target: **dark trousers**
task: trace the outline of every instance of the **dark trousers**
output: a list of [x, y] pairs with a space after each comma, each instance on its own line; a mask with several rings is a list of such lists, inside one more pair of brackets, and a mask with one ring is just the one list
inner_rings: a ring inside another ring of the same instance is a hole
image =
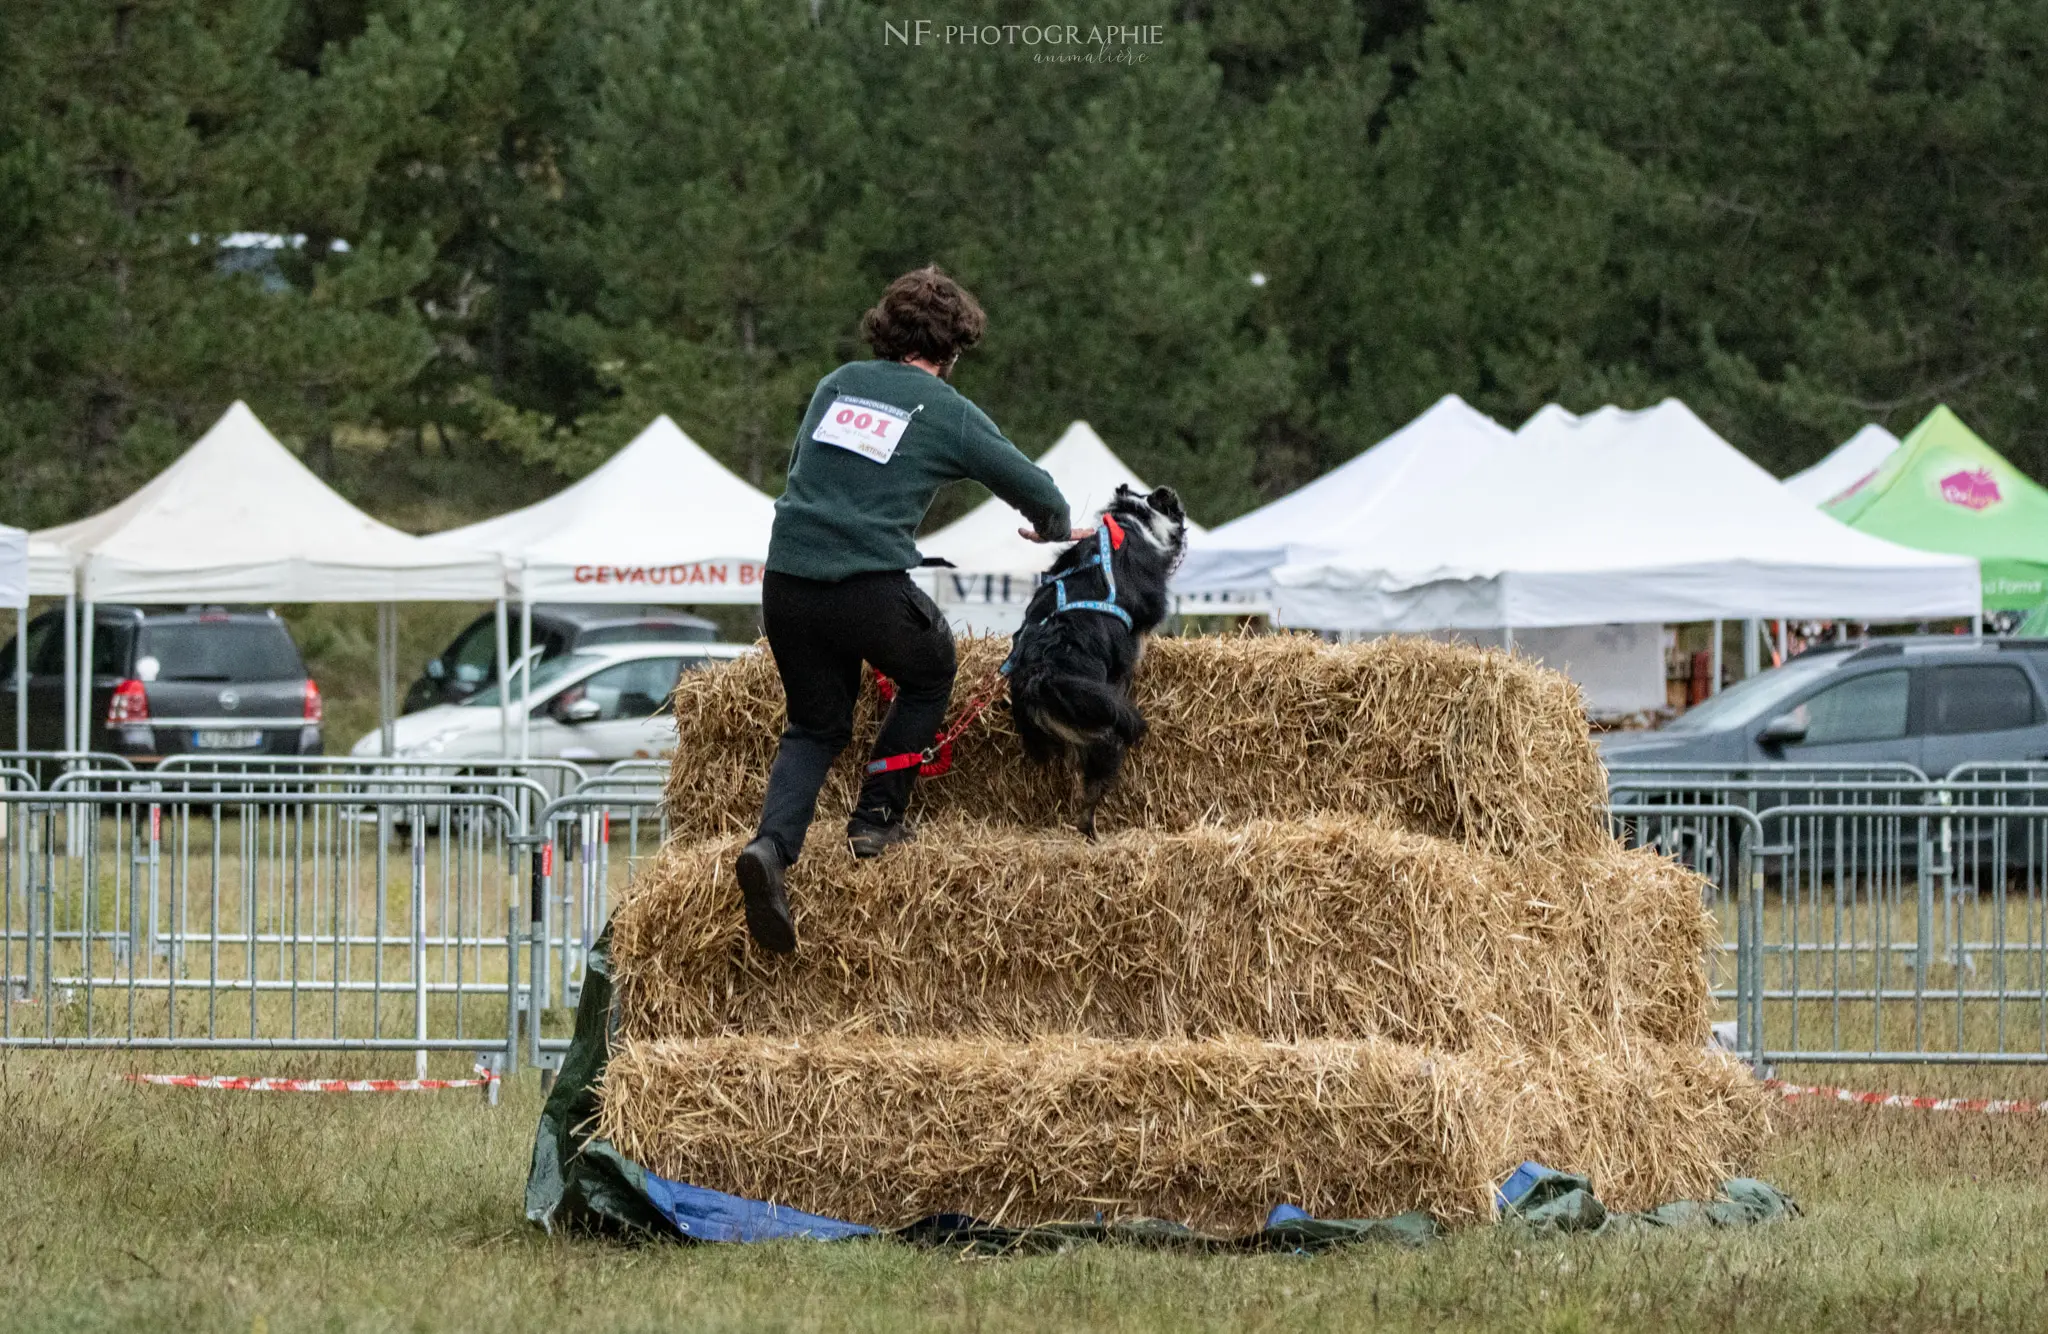
[[[788, 721], [772, 765], [758, 833], [775, 841], [787, 864], [796, 861], [831, 766], [849, 742], [864, 661], [895, 681], [898, 694], [882, 723], [871, 757], [876, 758], [921, 751], [943, 727], [956, 669], [953, 636], [936, 604], [902, 572], [873, 573], [829, 583], [769, 571], [762, 586], [763, 623], [786, 696]], [[872, 823], [890, 823], [903, 817], [918, 770], [913, 766], [865, 778], [853, 814]]]

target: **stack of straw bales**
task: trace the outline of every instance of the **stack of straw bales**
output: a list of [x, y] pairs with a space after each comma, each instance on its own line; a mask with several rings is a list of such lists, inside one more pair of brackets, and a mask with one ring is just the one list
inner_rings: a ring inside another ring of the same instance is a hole
[[[1106, 806], [1095, 844], [1064, 828], [1072, 795], [1054, 775], [1027, 768], [999, 710], [963, 741], [952, 774], [920, 784], [920, 839], [873, 862], [854, 861], [838, 836], [861, 757], [848, 753], [791, 886], [802, 944], [794, 957], [769, 957], [747, 946], [730, 867], [753, 822], [782, 712], [772, 664], [762, 656], [685, 678], [676, 699], [681, 735], [667, 791], [672, 840], [622, 903], [612, 930], [618, 1033], [598, 1127], [628, 1153], [671, 1178], [884, 1226], [949, 1209], [1014, 1224], [1097, 1214], [1166, 1217], [1221, 1230], [1247, 1229], [1281, 1199], [1323, 1216], [1370, 1216], [1423, 1207], [1450, 1221], [1487, 1215], [1491, 1186], [1527, 1156], [1593, 1175], [1605, 1199], [1626, 1208], [1712, 1192], [1763, 1133], [1763, 1100], [1744, 1074], [1705, 1052], [1707, 922], [1696, 877], [1650, 852], [1622, 850], [1603, 829], [1604, 782], [1572, 685], [1562, 677], [1499, 653], [1404, 639], [1343, 647], [1275, 638], [1155, 641], [1136, 689], [1153, 730]], [[1005, 651], [999, 641], [962, 642], [961, 700]]]

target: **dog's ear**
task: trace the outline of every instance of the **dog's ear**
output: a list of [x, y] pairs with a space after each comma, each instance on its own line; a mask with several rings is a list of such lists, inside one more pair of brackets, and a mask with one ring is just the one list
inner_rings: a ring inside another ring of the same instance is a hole
[[1178, 522], [1185, 522], [1185, 511], [1181, 501], [1177, 494], [1172, 488], [1163, 486], [1152, 491], [1145, 501], [1154, 510]]

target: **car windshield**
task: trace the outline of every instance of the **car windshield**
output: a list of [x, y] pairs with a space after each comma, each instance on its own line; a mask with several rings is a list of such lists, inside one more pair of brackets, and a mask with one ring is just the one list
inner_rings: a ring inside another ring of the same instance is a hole
[[154, 660], [152, 679], [164, 681], [221, 682], [252, 682], [291, 680], [305, 676], [303, 665], [286, 629], [276, 622], [209, 621], [145, 625], [136, 665], [148, 673], [143, 660]]
[[[572, 653], [543, 661], [533, 672], [532, 691], [535, 695], [543, 695], [558, 681], [570, 674], [585, 669], [604, 660], [603, 655], [590, 653]], [[494, 685], [477, 692], [462, 703], [466, 707], [497, 707], [500, 701], [499, 689]], [[514, 667], [511, 672], [512, 698], [519, 699], [523, 688], [523, 667]]]
[[1692, 709], [1660, 730], [1665, 733], [1700, 733], [1745, 725], [1772, 713], [1791, 696], [1841, 666], [1852, 654], [1829, 653], [1799, 658], [1734, 685]]

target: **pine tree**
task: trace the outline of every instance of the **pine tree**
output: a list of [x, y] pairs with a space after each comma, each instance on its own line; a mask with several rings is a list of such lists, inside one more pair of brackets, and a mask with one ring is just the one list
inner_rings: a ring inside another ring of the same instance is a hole
[[816, 379], [851, 352], [851, 333], [867, 292], [840, 219], [862, 204], [859, 102], [838, 49], [838, 28], [813, 22], [805, 6], [674, 6], [642, 0], [610, 0], [591, 8], [577, 33], [554, 55], [554, 96], [565, 108], [559, 156], [563, 195], [559, 223], [542, 244], [558, 308], [536, 318], [536, 330], [562, 359], [584, 366], [596, 391], [580, 402], [574, 432], [528, 442], [571, 472], [582, 471], [663, 411], [755, 484], [777, 487], [792, 431]]
[[[431, 350], [408, 296], [432, 259], [426, 239], [365, 230], [364, 186], [413, 109], [434, 95], [453, 47], [443, 17], [423, 5], [404, 31], [373, 20], [353, 43], [322, 50], [316, 71], [293, 69], [278, 57], [293, 11], [280, 0], [127, 0], [114, 4], [8, 5], [0, 14], [6, 76], [0, 79], [0, 172], [7, 243], [0, 251], [0, 399], [0, 459], [18, 500], [8, 518], [40, 524], [114, 501], [179, 451], [235, 397], [246, 398], [275, 430], [302, 440], [370, 417], [381, 398], [416, 372]], [[237, 232], [284, 238], [277, 245], [223, 245]]]

